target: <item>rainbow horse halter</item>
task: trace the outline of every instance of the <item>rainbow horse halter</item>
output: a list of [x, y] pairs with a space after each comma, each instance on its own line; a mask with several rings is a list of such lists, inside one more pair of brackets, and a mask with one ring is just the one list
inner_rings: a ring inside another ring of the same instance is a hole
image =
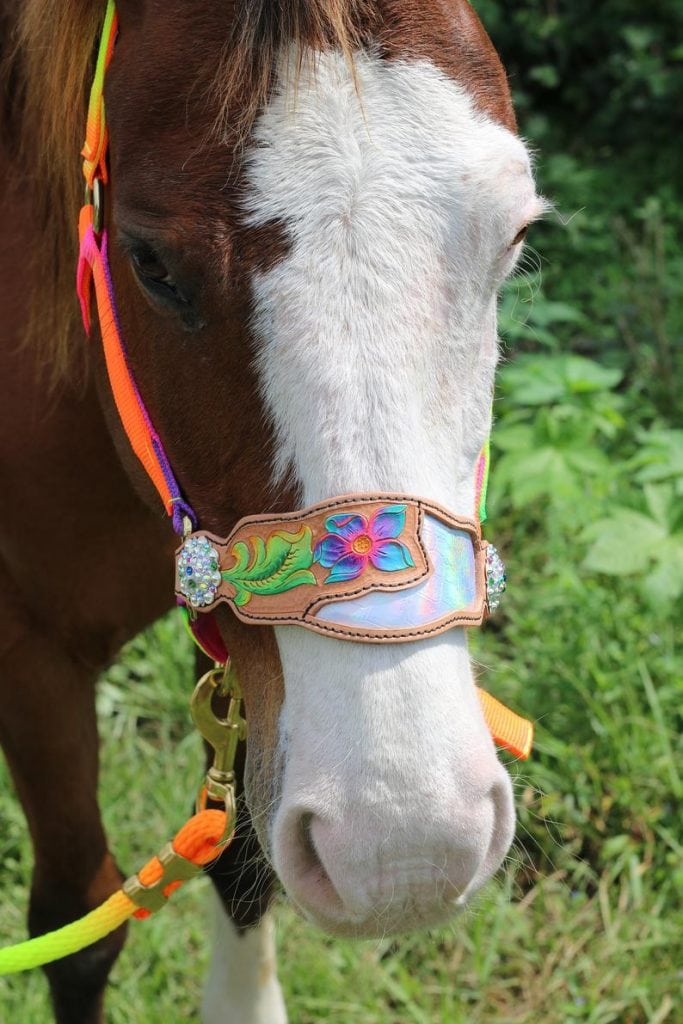
[[[476, 517], [455, 515], [436, 503], [409, 495], [385, 493], [344, 495], [290, 514], [250, 516], [240, 520], [226, 539], [198, 529], [197, 518], [182, 493], [132, 375], [120, 329], [108, 259], [108, 236], [103, 221], [104, 192], [108, 181], [107, 158], [108, 139], [103, 94], [105, 73], [112, 55], [118, 27], [114, 1], [108, 1], [89, 104], [83, 167], [87, 197], [79, 218], [80, 255], [78, 260], [77, 289], [86, 332], [90, 332], [91, 291], [94, 287], [107, 372], [118, 413], [133, 450], [154, 485], [182, 542], [176, 557], [176, 599], [185, 612], [194, 639], [217, 662], [226, 663], [227, 652], [211, 612], [220, 603], [227, 603], [242, 621], [250, 624], [295, 625], [337, 638], [369, 643], [406, 642], [438, 634], [455, 626], [478, 626], [496, 608], [505, 586], [505, 569], [494, 548], [481, 539], [480, 523], [484, 521], [489, 458], [487, 443], [476, 468]], [[484, 711], [495, 740], [523, 758], [530, 753], [533, 727], [484, 693]]]

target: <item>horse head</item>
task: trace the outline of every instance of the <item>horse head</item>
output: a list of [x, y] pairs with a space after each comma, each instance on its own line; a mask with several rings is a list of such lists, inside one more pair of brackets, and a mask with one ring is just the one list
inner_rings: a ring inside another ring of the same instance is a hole
[[[543, 208], [533, 185], [529, 155], [516, 130], [505, 74], [474, 13], [464, 0], [443, 4], [430, 0], [325, 0], [277, 5], [153, 3], [119, 0], [119, 36], [106, 80], [105, 100], [110, 133], [110, 184], [106, 212], [113, 283], [131, 368], [184, 493], [205, 529], [225, 537], [243, 515], [290, 510], [354, 492], [414, 493], [469, 518], [474, 514], [476, 464], [490, 428], [493, 381], [497, 357], [496, 292], [517, 261], [526, 228]], [[249, 726], [247, 794], [260, 839], [294, 903], [315, 922], [338, 934], [371, 935], [442, 921], [463, 905], [499, 867], [512, 841], [514, 818], [510, 779], [498, 760], [479, 705], [463, 627], [403, 644], [366, 644], [322, 635], [294, 626], [248, 626], [222, 605], [214, 612], [244, 690]], [[149, 484], [122, 444], [120, 449], [142, 494]]]

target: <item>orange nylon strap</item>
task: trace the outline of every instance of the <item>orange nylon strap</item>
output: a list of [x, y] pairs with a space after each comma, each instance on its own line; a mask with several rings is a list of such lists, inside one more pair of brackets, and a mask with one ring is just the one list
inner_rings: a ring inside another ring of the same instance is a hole
[[79, 221], [81, 240], [78, 281], [78, 287], [86, 329], [90, 327], [89, 316], [90, 284], [94, 283], [98, 315], [107, 369], [116, 406], [123, 426], [132, 448], [158, 492], [169, 515], [173, 514], [175, 497], [172, 493], [156, 448], [160, 443], [146, 413], [128, 365], [113, 306], [110, 281], [105, 266], [106, 240], [103, 236], [100, 248], [93, 230], [93, 206], [87, 203], [81, 210]]
[[521, 759], [526, 760], [530, 755], [533, 743], [534, 729], [533, 723], [516, 714], [484, 690], [479, 688], [478, 693], [486, 723], [495, 743]]
[[[225, 829], [226, 815], [225, 810], [209, 809], [200, 812], [189, 819], [176, 835], [172, 843], [173, 851], [198, 868], [205, 867], [219, 856], [227, 844], [219, 845]], [[163, 866], [158, 856], [154, 856], [137, 872], [137, 879], [142, 886], [147, 887], [153, 886], [161, 880], [163, 875]], [[163, 888], [163, 896], [167, 898], [183, 884], [184, 878], [176, 878]], [[150, 916], [150, 910], [140, 907], [134, 911], [135, 918], [142, 919]]]
[[103, 186], [107, 179], [107, 154], [108, 136], [103, 95], [105, 74], [113, 53], [118, 23], [114, 0], [108, 0], [90, 96], [83, 157], [83, 171], [87, 188], [87, 197], [79, 218], [80, 253], [77, 277], [77, 287], [86, 333], [90, 330], [91, 289], [94, 282], [102, 338], [108, 375], [118, 413], [132, 448], [159, 494], [177, 533], [183, 534], [186, 516], [194, 525], [195, 515], [183, 498], [162, 444], [148, 415], [128, 365], [126, 351], [119, 329], [107, 255], [107, 235], [100, 222]]
[[89, 100], [85, 141], [81, 154], [84, 158], [83, 171], [87, 187], [92, 190], [95, 178], [99, 177], [105, 184], [108, 179], [106, 156], [108, 133], [106, 125], [103, 96], [105, 73], [112, 56], [118, 25], [118, 20], [114, 0], [108, 0], [98, 53], [95, 72]]

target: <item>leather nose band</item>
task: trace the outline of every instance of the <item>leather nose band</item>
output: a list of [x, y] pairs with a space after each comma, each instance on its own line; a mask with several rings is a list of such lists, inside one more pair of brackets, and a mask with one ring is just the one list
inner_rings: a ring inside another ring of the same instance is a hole
[[482, 541], [477, 520], [456, 515], [436, 503], [406, 495], [381, 493], [342, 496], [290, 514], [249, 516], [239, 521], [227, 539], [201, 530], [191, 534], [177, 551], [176, 595], [196, 613], [208, 612], [220, 602], [227, 602], [242, 621], [253, 624], [293, 624], [341, 638], [372, 642], [402, 642], [436, 634], [456, 626], [479, 626], [488, 613], [486, 543]]

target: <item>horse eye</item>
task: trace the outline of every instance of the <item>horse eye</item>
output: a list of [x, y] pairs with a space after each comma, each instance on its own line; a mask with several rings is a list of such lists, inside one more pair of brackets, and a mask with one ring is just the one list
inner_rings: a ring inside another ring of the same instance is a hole
[[156, 283], [170, 283], [170, 275], [168, 269], [152, 249], [141, 249], [132, 252], [131, 259], [137, 274], [140, 277]]
[[167, 266], [152, 248], [144, 246], [132, 250], [129, 255], [138, 281], [150, 296], [161, 302], [171, 303], [184, 306], [188, 305], [188, 300], [174, 280]]
[[521, 228], [511, 243], [510, 248], [513, 248], [522, 242], [526, 237], [529, 229], [529, 225], [525, 225], [525, 226]]

